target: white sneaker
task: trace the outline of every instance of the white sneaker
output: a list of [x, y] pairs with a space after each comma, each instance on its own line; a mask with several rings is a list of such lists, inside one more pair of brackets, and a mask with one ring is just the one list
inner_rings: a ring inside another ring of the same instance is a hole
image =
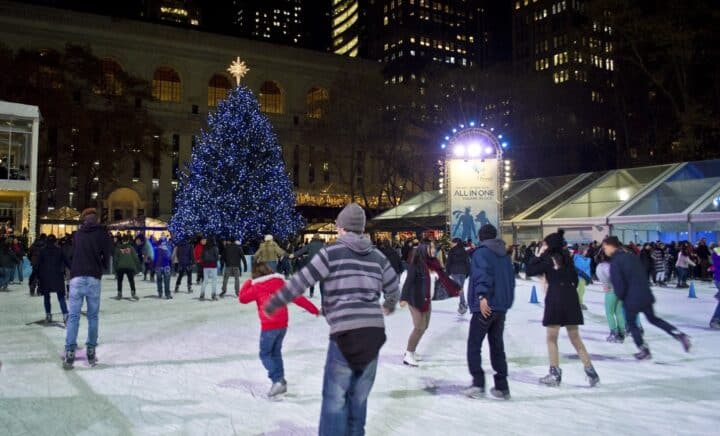
[[269, 398], [273, 398], [283, 394], [287, 393], [287, 384], [283, 382], [275, 382], [271, 387], [270, 391], [268, 392], [268, 396]]
[[413, 367], [417, 367], [419, 366], [418, 362], [415, 357], [413, 352], [406, 351], [404, 355], [403, 364]]

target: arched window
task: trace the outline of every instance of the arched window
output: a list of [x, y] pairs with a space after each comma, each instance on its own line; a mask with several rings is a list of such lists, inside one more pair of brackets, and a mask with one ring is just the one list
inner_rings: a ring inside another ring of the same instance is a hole
[[181, 102], [181, 81], [179, 76], [175, 70], [169, 67], [160, 67], [155, 72], [153, 78], [153, 85], [152, 94], [155, 99], [160, 101]]
[[260, 91], [259, 98], [261, 111], [273, 114], [281, 114], [284, 112], [283, 107], [283, 97], [281, 89], [276, 82], [271, 81], [267, 81], [262, 84]]
[[111, 59], [103, 59], [100, 64], [101, 74], [100, 83], [95, 87], [94, 92], [98, 94], [113, 96], [121, 96], [123, 93], [123, 88], [121, 79], [122, 69], [118, 63]]
[[325, 117], [327, 111], [327, 107], [329, 96], [327, 89], [317, 87], [313, 87], [307, 92], [306, 99], [306, 117], [314, 119], [321, 119]]
[[208, 106], [213, 107], [217, 106], [218, 102], [226, 98], [231, 86], [230, 82], [226, 76], [218, 74], [214, 74], [210, 80], [208, 86]]

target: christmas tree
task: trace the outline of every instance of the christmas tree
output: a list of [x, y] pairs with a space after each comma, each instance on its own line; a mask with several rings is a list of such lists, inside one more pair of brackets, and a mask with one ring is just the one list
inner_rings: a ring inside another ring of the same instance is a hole
[[168, 227], [174, 237], [180, 240], [193, 237], [198, 234], [211, 235], [226, 238], [238, 238], [243, 241], [256, 240], [265, 234], [271, 234], [280, 239], [285, 239], [297, 233], [303, 227], [304, 221], [295, 208], [295, 195], [286, 171], [279, 144], [268, 119], [262, 114], [257, 100], [250, 89], [239, 85], [229, 92], [228, 98], [219, 103], [216, 111], [208, 115], [208, 129], [202, 131], [186, 171], [180, 174], [175, 210]]

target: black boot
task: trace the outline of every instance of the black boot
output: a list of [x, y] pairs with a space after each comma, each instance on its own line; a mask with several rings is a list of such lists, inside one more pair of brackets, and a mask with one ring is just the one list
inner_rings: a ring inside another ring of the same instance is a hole
[[639, 347], [639, 352], [634, 354], [634, 357], [638, 360], [650, 360], [652, 357], [651, 353], [648, 346], [644, 344]]
[[97, 362], [95, 350], [95, 348], [93, 347], [88, 346], [87, 349], [87, 356], [88, 364], [93, 367], [96, 366]]
[[134, 290], [132, 291], [131, 292], [131, 298], [134, 300], [139, 300], [139, 299], [136, 294], [136, 291]]
[[75, 359], [75, 351], [73, 350], [69, 350], [71, 351], [66, 351], [65, 357], [63, 361], [63, 367], [65, 370], [69, 370], [73, 369], [73, 367]]
[[48, 313], [49, 314], [46, 314], [45, 322], [48, 324], [52, 323], [52, 314]]

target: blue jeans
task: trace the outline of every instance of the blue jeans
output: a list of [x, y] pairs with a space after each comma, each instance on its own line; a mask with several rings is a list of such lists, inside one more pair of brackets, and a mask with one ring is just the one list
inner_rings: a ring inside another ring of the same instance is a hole
[[363, 371], [353, 371], [334, 340], [330, 340], [324, 374], [323, 395], [319, 431], [320, 436], [355, 435], [364, 435], [367, 409], [367, 400], [375, 380], [377, 365], [377, 358], [367, 365]]
[[451, 274], [450, 277], [453, 281], [459, 284], [460, 288], [459, 300], [459, 304], [462, 306], [467, 306], [466, 300], [465, 298], [465, 294], [463, 290], [464, 283], [467, 276], [464, 274]]
[[167, 297], [171, 295], [170, 287], [171, 269], [170, 267], [156, 267], [156, 275], [157, 291], [160, 298], [162, 298], [163, 294], [163, 287], [164, 285], [165, 295]]
[[74, 277], [69, 283], [70, 291], [69, 301], [70, 303], [68, 322], [67, 321], [66, 343], [65, 347], [66, 351], [75, 350], [77, 346], [76, 342], [79, 328], [80, 312], [85, 299], [87, 303], [88, 334], [86, 345], [89, 347], [96, 347], [98, 334], [98, 316], [100, 305], [101, 284], [100, 280], [90, 276]]
[[203, 268], [203, 278], [201, 288], [201, 296], [205, 294], [206, 286], [210, 281], [212, 293], [212, 297], [216, 295], [217, 280], [217, 275], [218, 271], [216, 267], [211, 268]]
[[284, 380], [284, 367], [282, 357], [282, 344], [287, 330], [287, 328], [263, 331], [262, 330], [260, 338], [260, 351], [259, 356], [263, 365], [268, 372], [268, 376], [273, 383], [277, 383]]
[[689, 273], [688, 268], [685, 268], [677, 267], [676, 271], [677, 273], [678, 281], [678, 285], [684, 285], [687, 281]]

